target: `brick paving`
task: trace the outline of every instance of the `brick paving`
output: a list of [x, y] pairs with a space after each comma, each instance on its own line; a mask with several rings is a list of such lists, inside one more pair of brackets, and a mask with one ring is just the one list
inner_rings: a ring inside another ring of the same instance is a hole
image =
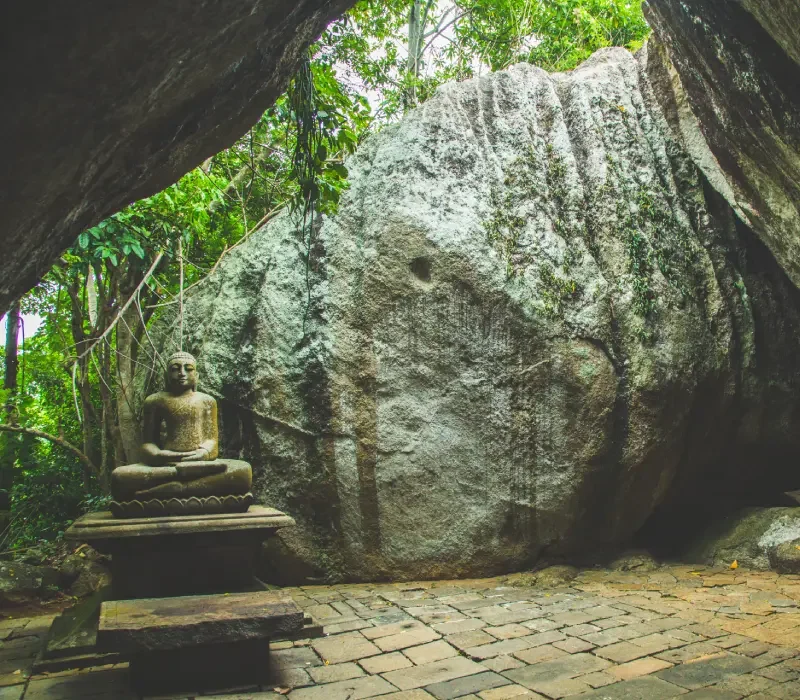
[[[579, 698], [589, 700], [657, 700], [680, 697], [689, 700], [715, 700], [800, 698], [800, 576], [760, 572], [718, 570], [680, 565], [663, 567], [650, 572], [585, 570], [565, 589], [526, 588], [524, 574], [482, 580], [318, 586], [285, 590], [326, 629], [324, 638], [273, 643], [269, 662], [273, 680], [269, 687], [232, 689], [226, 693], [161, 697], [242, 700], [355, 700], [380, 697], [389, 700], [483, 700]], [[52, 618], [0, 619], [0, 700], [101, 700], [136, 698], [128, 689], [126, 665], [29, 677], [31, 665]]]

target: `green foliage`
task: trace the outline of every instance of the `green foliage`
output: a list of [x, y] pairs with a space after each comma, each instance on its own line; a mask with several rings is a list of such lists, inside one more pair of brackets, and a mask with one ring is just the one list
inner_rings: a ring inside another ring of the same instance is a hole
[[83, 512], [82, 504], [86, 497], [84, 483], [72, 464], [53, 450], [34, 449], [41, 460], [29, 461], [17, 471], [15, 483], [11, 491], [11, 527], [4, 549], [13, 549], [34, 545], [43, 539], [57, 538], [71, 522]]
[[[420, 41], [415, 43], [411, 34], [413, 27], [409, 20], [412, 0], [361, 0], [346, 16], [329, 27], [320, 44], [320, 49], [330, 63], [346, 64], [349, 74], [355, 76], [380, 102], [375, 118], [381, 121], [394, 118], [410, 107], [424, 101], [444, 82], [471, 78], [479, 71], [503, 69], [514, 63], [530, 62], [552, 72], [573, 69], [600, 47], [617, 46], [637, 50], [650, 32], [641, 12], [641, 3], [624, 0], [456, 0], [452, 2], [433, 0], [416, 3], [425, 21], [420, 30]], [[418, 45], [421, 51], [418, 62], [409, 61], [409, 51]]]
[[477, 0], [470, 5], [469, 21], [463, 31], [463, 40], [472, 52], [479, 51], [482, 60], [495, 71], [516, 62], [530, 62], [552, 72], [573, 69], [598, 49], [610, 46], [623, 46], [635, 51], [650, 32], [641, 12], [640, 3], [621, 0], [533, 0], [525, 3], [514, 0]]

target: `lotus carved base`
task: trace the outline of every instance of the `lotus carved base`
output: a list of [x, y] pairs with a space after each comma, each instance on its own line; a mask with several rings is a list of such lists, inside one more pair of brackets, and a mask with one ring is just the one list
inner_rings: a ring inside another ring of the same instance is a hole
[[252, 492], [242, 495], [236, 495], [201, 497], [191, 497], [187, 499], [171, 498], [162, 500], [158, 499], [143, 501], [111, 501], [110, 508], [115, 518], [132, 518], [223, 513], [245, 513], [254, 502], [254, 498]]

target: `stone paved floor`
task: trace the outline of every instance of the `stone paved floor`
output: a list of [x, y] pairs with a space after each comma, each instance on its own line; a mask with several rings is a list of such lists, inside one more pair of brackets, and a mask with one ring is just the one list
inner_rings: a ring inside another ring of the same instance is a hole
[[[659, 700], [681, 696], [687, 700], [800, 698], [800, 576], [673, 566], [645, 573], [586, 570], [566, 588], [548, 590], [526, 587], [524, 575], [481, 580], [309, 587], [286, 590], [325, 627], [325, 638], [274, 643], [271, 657], [274, 682], [270, 688], [240, 688], [218, 697], [234, 699], [347, 700], [380, 697], [386, 700], [552, 698]], [[0, 620], [0, 700], [129, 698], [126, 665], [26, 678], [49, 618]]]

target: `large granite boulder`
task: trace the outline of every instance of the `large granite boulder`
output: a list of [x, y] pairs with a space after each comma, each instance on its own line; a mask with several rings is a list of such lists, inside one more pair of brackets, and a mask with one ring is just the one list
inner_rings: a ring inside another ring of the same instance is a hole
[[[683, 504], [688, 494], [709, 502], [746, 487], [753, 469], [740, 458], [769, 444], [792, 457], [800, 453], [799, 294], [758, 240], [694, 166], [657, 97], [664, 66], [659, 56], [608, 48], [569, 74], [550, 75], [528, 64], [444, 88], [405, 119], [370, 138], [348, 165], [352, 185], [336, 217], [302, 226], [292, 215], [281, 216], [235, 250], [187, 299], [184, 345], [199, 357], [204, 388], [220, 400], [225, 452], [253, 462], [257, 497], [294, 515], [299, 526], [283, 540], [281, 551], [296, 558], [292, 570], [347, 579], [442, 577], [520, 570], [538, 558], [604, 551], [630, 539], [661, 504]], [[758, 474], [763, 485], [781, 483], [785, 462], [775, 459]], [[166, 319], [160, 334], [175, 332]]]
[[650, 0], [644, 3], [646, 16], [669, 59], [672, 88], [659, 93], [662, 100], [683, 117], [679, 120], [683, 141], [705, 175], [770, 250], [795, 284], [800, 286], [800, 31], [800, 4], [799, 0]]
[[0, 162], [0, 241], [4, 250], [0, 265], [0, 314], [21, 294], [34, 285], [81, 231], [134, 201], [166, 187], [203, 160], [231, 144], [249, 128], [285, 88], [308, 47], [330, 21], [352, 5], [354, 0], [193, 0], [126, 2], [36, 3], [8, 0], [0, 13], [0, 40], [4, 69], [0, 101], [0, 132], [3, 136], [3, 156]]

